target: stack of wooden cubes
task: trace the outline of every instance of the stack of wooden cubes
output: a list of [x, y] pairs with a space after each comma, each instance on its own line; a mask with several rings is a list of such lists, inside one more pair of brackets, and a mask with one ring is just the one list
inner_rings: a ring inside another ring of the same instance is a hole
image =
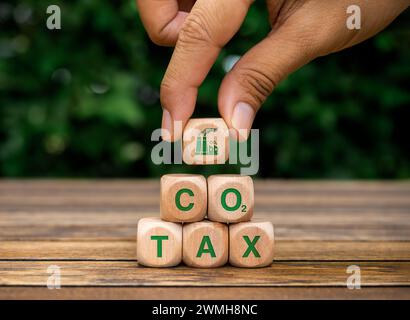
[[[240, 175], [213, 175], [207, 178], [201, 175], [191, 174], [168, 174], [161, 177], [160, 217], [143, 218], [138, 221], [137, 250], [138, 264], [153, 267], [169, 267], [178, 265], [183, 261], [187, 266], [208, 268], [224, 266], [228, 261], [231, 265], [239, 267], [263, 267], [271, 264], [273, 259], [274, 231], [272, 223], [265, 221], [252, 221], [254, 202], [254, 187], [251, 177]], [[186, 126], [183, 135], [183, 158], [185, 163], [194, 164], [205, 164], [224, 163], [229, 155], [229, 131], [223, 119], [191, 119]]]

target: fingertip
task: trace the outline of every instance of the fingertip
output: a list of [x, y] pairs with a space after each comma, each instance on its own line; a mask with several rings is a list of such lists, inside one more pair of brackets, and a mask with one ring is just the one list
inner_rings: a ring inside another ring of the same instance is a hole
[[161, 134], [162, 140], [169, 142], [174, 142], [179, 140], [182, 138], [183, 132], [184, 126], [185, 128], [186, 121], [176, 120], [174, 120], [171, 114], [168, 110], [164, 109], [163, 110], [162, 123], [161, 130]]
[[243, 142], [248, 139], [256, 113], [256, 109], [250, 104], [245, 101], [246, 95], [242, 93], [243, 89], [237, 83], [231, 73], [228, 73], [221, 85], [218, 98], [218, 108], [221, 115], [224, 119], [230, 129], [234, 131], [231, 137], [234, 141]]
[[173, 128], [173, 121], [171, 115], [168, 110], [164, 109], [163, 110], [162, 123], [161, 127], [162, 131], [161, 132], [162, 140], [169, 142], [172, 142], [173, 140], [173, 134], [172, 136]]
[[237, 131], [238, 135], [237, 135], [239, 143], [247, 140], [255, 117], [255, 111], [252, 106], [245, 102], [238, 102], [235, 106], [232, 113], [231, 123], [233, 128]]
[[230, 74], [228, 73], [223, 80], [219, 89], [218, 98], [218, 108], [219, 112], [229, 128], [233, 128], [231, 120], [233, 111], [235, 104], [235, 96], [232, 91], [232, 86], [233, 82], [230, 78]]
[[196, 104], [197, 88], [184, 88], [177, 85], [171, 85], [162, 85], [160, 95], [161, 103], [163, 107], [162, 128], [168, 132], [166, 140], [172, 142], [176, 141], [182, 138], [182, 132], [187, 122], [192, 115]]

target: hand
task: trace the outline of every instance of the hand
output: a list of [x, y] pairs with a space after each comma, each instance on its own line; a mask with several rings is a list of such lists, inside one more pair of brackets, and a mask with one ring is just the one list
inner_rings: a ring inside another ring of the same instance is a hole
[[[410, 5], [410, 0], [357, 0], [353, 2], [349, 0], [266, 0], [272, 29], [266, 38], [249, 50], [226, 75], [221, 85], [218, 95], [218, 109], [228, 126], [237, 130], [245, 129], [246, 134], [240, 135], [240, 140], [246, 139], [257, 111], [266, 98], [283, 78], [315, 58], [352, 46], [374, 35], [385, 27]], [[176, 45], [175, 49], [161, 85], [161, 102], [164, 109], [163, 113], [162, 128], [172, 131], [174, 121], [182, 121], [183, 127], [194, 111], [198, 90], [216, 59], [221, 49], [234, 35], [240, 27], [253, 0], [136, 0], [144, 24], [151, 39], [159, 45]], [[361, 7], [361, 30], [349, 30], [346, 26], [347, 15], [346, 10], [352, 3]], [[172, 136], [170, 140], [177, 140], [181, 136]]]

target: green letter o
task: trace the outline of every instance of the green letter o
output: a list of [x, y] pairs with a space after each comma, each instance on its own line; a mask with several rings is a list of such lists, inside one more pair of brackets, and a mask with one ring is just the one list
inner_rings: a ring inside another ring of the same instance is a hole
[[[237, 189], [233, 188], [228, 188], [223, 191], [221, 197], [221, 203], [223, 208], [228, 211], [236, 211], [240, 206], [242, 202], [242, 198], [240, 193]], [[226, 196], [230, 193], [234, 193], [236, 196], [237, 200], [235, 205], [230, 207], [230, 206], [227, 205], [226, 200]]]

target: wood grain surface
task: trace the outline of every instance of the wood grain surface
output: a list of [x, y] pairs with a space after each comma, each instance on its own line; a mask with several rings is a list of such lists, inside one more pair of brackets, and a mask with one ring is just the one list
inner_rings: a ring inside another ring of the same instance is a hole
[[[275, 227], [275, 259], [270, 267], [258, 269], [241, 269], [228, 266], [209, 270], [190, 268], [186, 266], [164, 269], [140, 267], [136, 259], [136, 225], [140, 217], [159, 216], [159, 180], [1, 180], [0, 185], [0, 299], [31, 298], [69, 299], [108, 298], [215, 299], [280, 298], [331, 298], [364, 299], [383, 298], [410, 299], [410, 182], [304, 181], [255, 180], [255, 218], [271, 221]], [[346, 287], [348, 265], [358, 265], [361, 271], [362, 289], [349, 291]], [[46, 270], [51, 264], [61, 267], [62, 290], [47, 290], [46, 285], [49, 275]]]

